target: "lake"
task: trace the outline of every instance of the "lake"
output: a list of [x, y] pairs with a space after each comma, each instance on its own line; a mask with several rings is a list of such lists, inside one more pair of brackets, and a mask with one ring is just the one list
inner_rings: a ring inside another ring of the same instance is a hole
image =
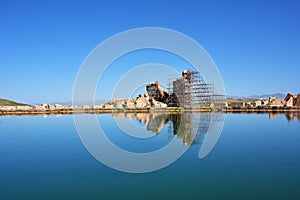
[[[109, 140], [124, 150], [141, 154], [158, 150], [174, 141], [179, 148], [185, 148], [183, 155], [172, 163], [164, 168], [147, 173], [127, 173], [113, 169], [97, 160], [92, 147], [88, 148], [84, 137], [89, 134], [78, 133], [72, 115], [48, 116], [0, 116], [0, 199], [144, 199], [271, 199], [300, 199], [300, 131], [299, 114], [182, 114], [130, 114], [114, 113], [95, 116]], [[210, 143], [206, 141], [209, 134], [213, 136]], [[223, 130], [219, 134], [212, 135], [217, 130]], [[85, 118], [95, 115], [80, 115]], [[204, 150], [201, 156], [200, 149]], [[143, 164], [146, 160], [140, 159]], [[164, 159], [169, 159], [167, 154]], [[111, 154], [112, 158], [117, 155]]]

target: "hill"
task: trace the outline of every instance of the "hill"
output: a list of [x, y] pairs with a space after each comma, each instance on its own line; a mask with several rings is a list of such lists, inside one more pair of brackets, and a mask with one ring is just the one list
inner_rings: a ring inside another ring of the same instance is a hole
[[227, 98], [234, 99], [269, 99], [270, 96], [279, 98], [280, 99], [284, 99], [286, 96], [286, 94], [280, 93], [275, 93], [271, 94], [265, 94], [259, 95], [243, 96], [236, 96], [228, 95]]
[[26, 104], [20, 103], [5, 99], [0, 98], [0, 106], [19, 106], [28, 105]]
[[273, 93], [275, 94], [270, 94], [256, 95], [249, 96], [249, 98], [258, 99], [268, 99], [270, 96], [279, 98], [280, 99], [284, 99], [286, 96], [286, 94], [280, 93]]

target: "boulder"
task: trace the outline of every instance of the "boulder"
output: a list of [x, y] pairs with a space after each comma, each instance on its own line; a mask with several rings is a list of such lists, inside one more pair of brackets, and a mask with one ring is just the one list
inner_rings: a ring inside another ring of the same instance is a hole
[[135, 103], [137, 109], [138, 108], [145, 108], [150, 106], [151, 104], [150, 100], [148, 99], [150, 98], [140, 97], [142, 98], [138, 98]]
[[289, 96], [291, 97], [286, 100], [283, 100], [287, 102], [284, 104], [288, 107], [293, 107], [294, 103], [292, 102], [294, 102], [294, 98], [291, 96]]
[[283, 105], [282, 101], [276, 97], [271, 97], [270, 95], [269, 100], [269, 105], [271, 106], [282, 107]]
[[300, 106], [300, 92], [297, 96], [296, 100], [296, 104], [295, 102], [296, 106]]
[[287, 101], [292, 97], [293, 98], [295, 98], [295, 95], [291, 93], [288, 93], [285, 98], [284, 100]]
[[179, 102], [177, 96], [173, 93], [169, 95], [165, 102], [169, 107], [179, 107]]
[[146, 90], [148, 94], [148, 96], [152, 98], [157, 101], [164, 102], [165, 102], [169, 95], [168, 92], [164, 91], [161, 86], [161, 85], [157, 80], [155, 83], [147, 84], [146, 86]]
[[260, 100], [258, 100], [254, 102], [254, 106], [257, 107], [262, 105], [262, 101]]

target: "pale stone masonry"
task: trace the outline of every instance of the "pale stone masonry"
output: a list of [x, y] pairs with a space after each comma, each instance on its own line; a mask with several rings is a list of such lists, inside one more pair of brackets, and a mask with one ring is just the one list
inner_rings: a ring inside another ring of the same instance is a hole
[[284, 100], [281, 100], [276, 97], [269, 97], [269, 100], [259, 100], [255, 101], [253, 107], [267, 106], [272, 107], [286, 107], [290, 108], [295, 107], [300, 107], [300, 94], [299, 94], [296, 96], [291, 93], [288, 93], [285, 98]]
[[[61, 111], [77, 111], [82, 112], [79, 110], [95, 110], [108, 109], [106, 110], [115, 109], [139, 109], [162, 108], [166, 108], [168, 105], [165, 103], [155, 100], [152, 96], [151, 98], [146, 92], [144, 95], [140, 95], [136, 98], [124, 98], [114, 99], [104, 104], [97, 104], [92, 106], [88, 105], [83, 105], [82, 107], [72, 106], [65, 106], [58, 104], [53, 105], [45, 103], [40, 105], [26, 106], [0, 106], [0, 112], [38, 112]], [[244, 102], [240, 103], [239, 108], [284, 108], [291, 108], [300, 109], [300, 93], [296, 96], [291, 93], [288, 93], [285, 98], [286, 99], [281, 100], [276, 97], [271, 97], [267, 100], [258, 100], [251, 102]], [[230, 102], [225, 108], [232, 108]], [[155, 94], [161, 95], [161, 93], [157, 93]], [[157, 83], [152, 85], [157, 85]]]
[[289, 92], [283, 100], [278, 99], [280, 98], [270, 96], [268, 99], [264, 99], [256, 100], [254, 98], [252, 102], [245, 102], [240, 99], [239, 102], [229, 102], [227, 108], [236, 108], [234, 109], [243, 108], [281, 108], [296, 109], [300, 109], [300, 94], [299, 94], [296, 96]]

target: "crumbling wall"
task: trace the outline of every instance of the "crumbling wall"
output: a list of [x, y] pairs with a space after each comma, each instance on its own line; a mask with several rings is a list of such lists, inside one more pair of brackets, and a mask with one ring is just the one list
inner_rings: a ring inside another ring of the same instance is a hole
[[148, 96], [153, 98], [154, 100], [159, 101], [165, 103], [167, 98], [169, 97], [169, 93], [163, 90], [161, 84], [160, 85], [159, 81], [155, 81], [157, 82], [149, 84], [146, 85], [146, 89]]

